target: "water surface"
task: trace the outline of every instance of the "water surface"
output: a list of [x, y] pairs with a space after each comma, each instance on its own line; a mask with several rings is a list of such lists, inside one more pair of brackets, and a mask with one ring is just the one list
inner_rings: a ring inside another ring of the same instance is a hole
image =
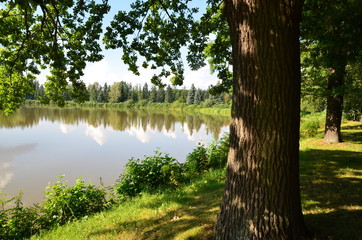
[[89, 110], [75, 109], [37, 108], [24, 107], [8, 118], [0, 114], [0, 191], [15, 196], [22, 188], [24, 205], [42, 201], [47, 183], [53, 184], [57, 180], [57, 176], [64, 175], [69, 184], [73, 184], [76, 178], [81, 177], [88, 182], [99, 184], [101, 179], [105, 186], [114, 184], [122, 171], [125, 164], [131, 157], [142, 158], [146, 155], [151, 155], [158, 148], [181, 162], [185, 161], [186, 157], [199, 142], [207, 144], [220, 137], [223, 133], [228, 131], [229, 118], [199, 114], [188, 115], [184, 113], [176, 112], [159, 113], [143, 111]]

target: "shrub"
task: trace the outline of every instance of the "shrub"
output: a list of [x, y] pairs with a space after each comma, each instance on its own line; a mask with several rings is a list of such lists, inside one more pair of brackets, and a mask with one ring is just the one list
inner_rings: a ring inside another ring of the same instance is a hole
[[226, 134], [217, 141], [212, 142], [206, 149], [203, 145], [199, 145], [187, 156], [185, 165], [186, 165], [187, 176], [191, 177], [197, 176], [205, 172], [211, 168], [216, 169], [225, 167], [227, 159], [229, 148], [229, 136], [230, 135]]
[[76, 180], [76, 184], [72, 187], [66, 185], [61, 179], [52, 186], [47, 187], [45, 200], [42, 204], [43, 219], [43, 223], [50, 226], [57, 225], [61, 225], [66, 223], [95, 213], [104, 210], [108, 205], [105, 189], [99, 188], [92, 184], [85, 185], [83, 180], [79, 179]]
[[323, 123], [323, 117], [322, 113], [317, 113], [319, 114], [311, 114], [303, 117], [301, 121], [300, 130], [300, 137], [303, 138], [309, 138], [314, 137], [317, 135], [318, 131]]
[[[21, 239], [28, 238], [34, 234], [39, 232], [40, 228], [39, 221], [38, 222], [39, 216], [37, 207], [23, 207], [21, 200], [22, 193], [19, 193], [19, 195], [13, 198], [4, 200], [4, 196], [1, 196], [0, 202], [3, 208], [0, 212], [0, 233], [1, 239]], [[15, 206], [5, 209], [5, 204], [14, 204]]]
[[207, 150], [208, 156], [208, 161], [210, 168], [216, 169], [225, 167], [227, 160], [229, 149], [229, 134], [225, 134], [225, 135], [221, 137], [218, 141], [214, 142], [211, 143]]
[[206, 171], [209, 167], [207, 149], [201, 144], [199, 144], [186, 158], [186, 163], [185, 163], [187, 175], [191, 177], [197, 176]]
[[166, 154], [164, 154], [156, 150], [154, 156], [148, 156], [143, 160], [131, 158], [126, 165], [125, 171], [117, 181], [116, 186], [116, 190], [120, 198], [135, 196], [142, 192], [148, 192], [166, 189], [169, 188], [173, 188], [179, 185], [183, 181], [182, 164], [178, 163], [175, 159]]

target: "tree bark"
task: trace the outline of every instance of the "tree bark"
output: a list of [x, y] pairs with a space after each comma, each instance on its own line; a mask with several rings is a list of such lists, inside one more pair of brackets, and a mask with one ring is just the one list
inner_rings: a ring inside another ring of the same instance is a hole
[[333, 58], [333, 67], [328, 78], [328, 89], [329, 93], [327, 97], [327, 104], [326, 119], [325, 128], [324, 141], [330, 143], [337, 143], [342, 142], [341, 129], [341, 125], [343, 105], [343, 92], [344, 80], [346, 64], [346, 59], [341, 53]]
[[306, 236], [306, 232], [301, 207], [299, 177], [299, 136], [300, 84], [299, 25], [302, 1], [282, 0], [265, 1], [249, 0], [225, 0], [224, 10], [228, 20], [232, 42], [233, 54], [233, 91], [232, 122], [230, 128], [230, 149], [228, 158], [225, 190], [221, 208], [215, 228], [215, 239], [233, 240], [238, 239], [300, 239]]

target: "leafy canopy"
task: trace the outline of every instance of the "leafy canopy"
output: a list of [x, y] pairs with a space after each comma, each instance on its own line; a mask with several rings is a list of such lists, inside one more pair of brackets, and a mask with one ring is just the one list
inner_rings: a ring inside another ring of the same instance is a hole
[[0, 109], [8, 114], [14, 111], [23, 100], [23, 94], [31, 92], [30, 85], [35, 75], [40, 73], [41, 69], [50, 68], [51, 74], [46, 81], [46, 91], [47, 97], [42, 100], [46, 101], [53, 100], [60, 105], [64, 105], [64, 95], [69, 81], [72, 83], [73, 97], [79, 101], [84, 101], [85, 84], [80, 80], [87, 62], [98, 61], [102, 59], [101, 48], [98, 42], [102, 32], [102, 24], [103, 16], [110, 10], [106, 0], [100, 2], [79, 0], [75, 1], [69, 0], [49, 0], [45, 1], [33, 0], [26, 1], [16, 0], [0, 0], [5, 5], [0, 10]]
[[123, 52], [123, 61], [129, 66], [129, 70], [135, 74], [139, 74], [139, 65], [145, 68], [158, 69], [158, 73], [152, 77], [151, 82], [156, 85], [163, 86], [162, 79], [170, 77], [173, 85], [182, 85], [184, 78], [184, 62], [182, 58], [182, 50], [186, 47], [188, 51], [186, 59], [192, 70], [196, 70], [205, 65], [205, 60], [209, 59], [213, 71], [218, 72], [218, 77], [223, 80], [225, 87], [219, 90], [228, 90], [231, 81], [230, 66], [231, 47], [228, 35], [228, 28], [222, 12], [222, 8], [221, 1], [208, 1], [209, 5], [205, 12], [200, 19], [197, 19], [199, 9], [191, 6], [192, 1], [186, 0], [182, 1], [170, 0], [138, 0], [131, 4], [131, 11], [127, 12], [123, 11], [119, 11], [107, 29], [104, 39], [107, 48], [115, 49], [120, 48]]
[[339, 88], [327, 89], [327, 80], [329, 76], [340, 62], [350, 66], [355, 65], [361, 60], [362, 48], [362, 41], [360, 41], [362, 20], [361, 15], [362, 1], [356, 0], [304, 0], [303, 19], [301, 23], [302, 68], [303, 80], [303, 93], [308, 94], [325, 97], [330, 94], [335, 95], [347, 92], [353, 88], [354, 81], [345, 82], [345, 84]]

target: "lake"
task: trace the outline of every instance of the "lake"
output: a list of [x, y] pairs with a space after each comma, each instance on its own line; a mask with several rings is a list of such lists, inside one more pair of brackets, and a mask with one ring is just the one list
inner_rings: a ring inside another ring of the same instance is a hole
[[185, 161], [187, 155], [200, 143], [207, 144], [229, 131], [230, 118], [221, 116], [214, 116], [195, 113], [190, 114], [166, 111], [162, 112], [140, 111], [68, 109], [27, 107], [23, 107], [11, 116], [0, 115], [0, 191], [16, 196], [21, 188], [23, 195], [22, 201], [26, 207], [43, 200], [45, 188], [49, 183], [53, 184], [59, 179], [57, 176], [65, 175], [65, 179], [71, 186], [79, 176], [88, 183], [98, 184], [102, 183], [106, 186], [112, 185], [121, 174], [127, 161], [132, 157], [142, 159], [145, 155], [149, 156], [159, 148], [161, 152], [167, 153], [181, 162]]

